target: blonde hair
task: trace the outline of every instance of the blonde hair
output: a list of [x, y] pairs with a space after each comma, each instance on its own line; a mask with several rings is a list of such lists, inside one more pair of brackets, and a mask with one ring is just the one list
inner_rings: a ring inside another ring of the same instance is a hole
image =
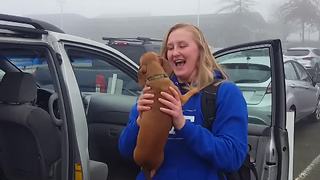
[[167, 48], [168, 38], [170, 34], [174, 31], [178, 29], [184, 29], [192, 33], [194, 41], [195, 41], [198, 46], [199, 50], [199, 61], [197, 67], [197, 78], [190, 83], [194, 85], [199, 88], [202, 88], [214, 81], [214, 70], [218, 70], [222, 73], [223, 79], [227, 79], [227, 77], [221, 67], [216, 62], [216, 61], [211, 52], [208, 44], [205, 39], [203, 34], [199, 28], [191, 24], [179, 23], [170, 28], [163, 40], [163, 42], [160, 54], [161, 56], [166, 58], [167, 60]]

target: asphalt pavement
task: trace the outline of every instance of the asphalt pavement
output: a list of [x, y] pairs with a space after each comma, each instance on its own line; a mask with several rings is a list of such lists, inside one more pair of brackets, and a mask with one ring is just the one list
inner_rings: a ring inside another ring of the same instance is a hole
[[294, 170], [293, 174], [294, 180], [320, 180], [320, 122], [315, 122], [308, 120], [304, 120], [295, 124], [295, 129], [294, 152]]

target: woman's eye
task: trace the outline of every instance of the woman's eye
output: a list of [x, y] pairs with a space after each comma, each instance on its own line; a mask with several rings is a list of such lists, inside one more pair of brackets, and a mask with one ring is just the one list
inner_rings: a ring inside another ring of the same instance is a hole
[[184, 48], [187, 47], [187, 44], [183, 44], [179, 45], [180, 48]]
[[167, 50], [173, 50], [173, 47], [169, 46], [171, 47], [167, 47]]

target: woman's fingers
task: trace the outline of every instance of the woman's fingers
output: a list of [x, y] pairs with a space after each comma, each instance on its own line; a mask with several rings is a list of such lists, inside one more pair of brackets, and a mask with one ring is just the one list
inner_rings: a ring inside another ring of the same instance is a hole
[[185, 119], [183, 115], [181, 103], [180, 98], [178, 93], [175, 89], [170, 87], [169, 89], [172, 94], [172, 95], [166, 92], [161, 92], [162, 98], [159, 98], [159, 100], [162, 104], [166, 106], [167, 107], [161, 107], [160, 110], [165, 113], [173, 117], [173, 124], [176, 129], [180, 129], [184, 126], [185, 122]]
[[151, 89], [151, 88], [147, 86], [143, 88], [142, 93], [139, 97], [137, 104], [137, 108], [139, 112], [149, 110], [151, 109], [151, 106], [154, 101], [152, 99], [154, 96], [154, 94], [148, 93], [146, 92]]
[[151, 89], [151, 87], [149, 86], [145, 86], [142, 91], [142, 95], [143, 94], [147, 91]]
[[176, 101], [174, 97], [169, 94], [165, 92], [161, 92], [161, 96], [162, 94], [163, 98], [158, 98], [159, 101], [166, 106], [171, 109], [174, 109], [176, 105]]
[[153, 177], [156, 173], [156, 169], [155, 171], [154, 169], [150, 171], [150, 177], [153, 178]]
[[172, 116], [173, 117], [175, 117], [179, 115], [178, 113], [181, 112], [181, 105], [180, 100], [175, 98], [175, 97], [177, 94], [177, 93], [174, 89], [170, 90], [172, 89], [169, 90], [174, 94], [172, 95], [166, 92], [161, 92], [161, 95], [164, 97], [158, 99], [162, 104], [166, 106], [167, 107], [161, 107], [160, 110]]
[[173, 95], [176, 100], [180, 100], [180, 98], [178, 93], [174, 88], [170, 86], [169, 89]]

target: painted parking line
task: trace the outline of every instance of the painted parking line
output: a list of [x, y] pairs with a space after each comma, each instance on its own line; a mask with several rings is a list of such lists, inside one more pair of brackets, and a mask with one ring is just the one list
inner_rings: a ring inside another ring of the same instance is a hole
[[297, 178], [294, 179], [297, 180], [304, 180], [311, 172], [316, 166], [317, 165], [320, 163], [320, 153], [305, 169], [301, 172]]

